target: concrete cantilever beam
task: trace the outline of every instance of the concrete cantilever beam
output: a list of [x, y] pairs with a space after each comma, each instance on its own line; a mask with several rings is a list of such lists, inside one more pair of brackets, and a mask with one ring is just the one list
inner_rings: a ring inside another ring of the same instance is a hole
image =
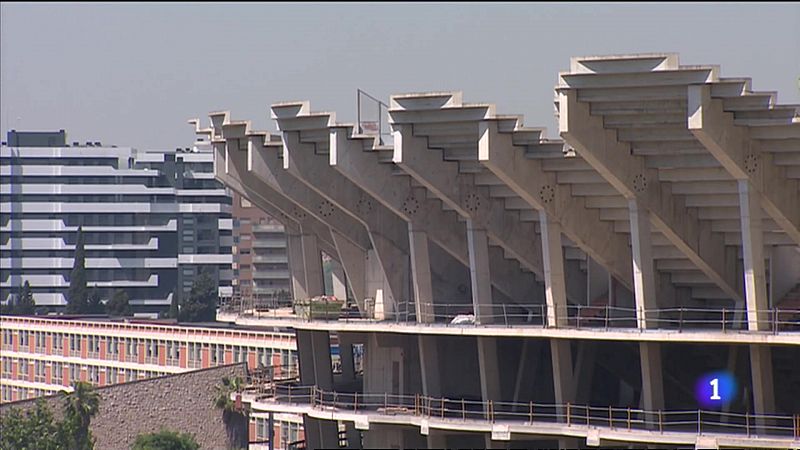
[[[682, 196], [676, 195], [659, 180], [658, 169], [648, 168], [644, 157], [633, 154], [629, 144], [620, 140], [615, 132], [606, 128], [601, 117], [591, 114], [589, 104], [578, 99], [579, 88], [573, 88], [566, 82], [558, 88], [559, 124], [561, 137], [568, 143], [606, 180], [629, 201], [634, 201], [649, 214], [650, 221], [663, 233], [666, 238], [688, 258], [711, 280], [731, 298], [738, 302], [743, 302], [734, 271], [726, 265], [724, 243], [719, 233], [712, 233], [711, 226], [688, 214]], [[581, 78], [581, 83], [588, 83], [585, 79]]]
[[[308, 113], [307, 103], [276, 105], [273, 109], [273, 116], [278, 122], [279, 128], [284, 131], [285, 149], [284, 165], [297, 174], [322, 194], [324, 193], [332, 202], [342, 207], [367, 224], [368, 228], [380, 230], [382, 235], [393, 236], [396, 244], [404, 246], [408, 245], [407, 226], [402, 218], [386, 207], [383, 202], [330, 166], [328, 158], [318, 154], [327, 152], [330, 148], [330, 128], [332, 120], [331, 114], [319, 113]], [[453, 255], [455, 247], [446, 244], [446, 240], [442, 239], [443, 248]], [[513, 288], [511, 295], [522, 293], [520, 287], [510, 283], [506, 285]], [[413, 210], [425, 205], [416, 201]], [[370, 208], [364, 208], [365, 204], [371, 204]], [[315, 154], [320, 156], [308, 157]], [[419, 210], [424, 213], [424, 208]]]
[[[380, 162], [378, 151], [374, 147], [374, 137], [352, 135], [353, 126], [345, 125], [331, 126], [330, 163], [336, 170], [358, 185], [403, 219], [411, 224], [418, 231], [424, 231], [428, 237], [464, 265], [469, 267], [469, 258], [464, 225], [458, 221], [455, 213], [442, 210], [438, 202], [425, 196], [424, 188], [412, 186], [410, 177], [393, 175], [393, 164]], [[492, 282], [495, 288], [512, 298], [524, 298], [536, 292], [535, 282], [531, 276], [512, 278], [498, 276], [493, 278]], [[491, 251], [490, 256], [490, 264], [499, 273], [513, 274], [516, 270], [513, 263], [507, 260], [498, 252]]]

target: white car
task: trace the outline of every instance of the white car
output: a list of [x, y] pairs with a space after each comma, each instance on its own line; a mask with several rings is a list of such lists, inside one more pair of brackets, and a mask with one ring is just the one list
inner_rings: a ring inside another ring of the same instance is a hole
[[450, 323], [453, 324], [475, 324], [475, 318], [474, 314], [460, 314], [456, 316], [455, 316]]

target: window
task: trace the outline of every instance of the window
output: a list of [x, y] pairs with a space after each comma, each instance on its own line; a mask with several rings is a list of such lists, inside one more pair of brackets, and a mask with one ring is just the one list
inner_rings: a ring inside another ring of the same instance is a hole
[[2, 329], [2, 348], [5, 350], [10, 350], [12, 346], [12, 330], [8, 329]]
[[80, 356], [81, 335], [71, 334], [69, 335], [70, 343], [70, 356]]
[[74, 384], [75, 382], [80, 381], [80, 365], [76, 364], [70, 364], [69, 367], [70, 384]]
[[99, 358], [100, 342], [100, 336], [93, 336], [89, 335], [87, 339], [88, 351], [87, 356], [91, 358]]
[[35, 332], [35, 352], [38, 353], [44, 354], [46, 349], [46, 334], [43, 332]]
[[11, 377], [12, 369], [12, 363], [10, 358], [2, 358], [2, 374], [3, 378], [9, 378]]
[[63, 384], [63, 363], [59, 362], [54, 362], [51, 366], [51, 384]]
[[117, 355], [119, 350], [118, 345], [118, 338], [114, 337], [107, 337], [106, 339], [107, 349], [106, 354], [107, 352], [107, 357], [108, 357], [112, 355]]
[[19, 359], [18, 364], [18, 380], [32, 381], [29, 379], [29, 374], [28, 359]]
[[107, 367], [106, 370], [106, 378], [105, 383], [106, 385], [115, 384], [118, 382], [118, 369], [114, 367]]
[[63, 354], [63, 337], [62, 333], [56, 333], [52, 335], [52, 346], [53, 354]]
[[36, 382], [45, 383], [45, 361], [34, 361], [34, 381]]
[[88, 366], [88, 371], [87, 369], [88, 377], [88, 381], [95, 386], [99, 384], [99, 367], [95, 366]]
[[24, 330], [20, 330], [18, 335], [19, 343], [19, 351], [21, 351], [26, 352], [29, 345], [29, 332]]

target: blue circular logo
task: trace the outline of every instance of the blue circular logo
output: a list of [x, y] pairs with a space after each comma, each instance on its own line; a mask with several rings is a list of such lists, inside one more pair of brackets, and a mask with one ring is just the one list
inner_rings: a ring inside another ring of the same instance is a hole
[[695, 384], [695, 395], [698, 402], [701, 407], [711, 409], [717, 409], [735, 400], [737, 392], [737, 384], [734, 376], [728, 372], [722, 371], [702, 375]]

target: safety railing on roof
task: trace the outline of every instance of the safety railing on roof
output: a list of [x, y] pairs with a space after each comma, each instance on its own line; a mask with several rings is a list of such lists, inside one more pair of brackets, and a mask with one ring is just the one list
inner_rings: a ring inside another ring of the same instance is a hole
[[[352, 321], [362, 323], [366, 321], [394, 322], [400, 324], [415, 324], [454, 326], [466, 326], [549, 327], [547, 305], [538, 303], [530, 304], [519, 304], [513, 303], [484, 305], [480, 307], [482, 314], [477, 318], [472, 303], [423, 303], [420, 308], [422, 312], [418, 321], [414, 302], [400, 302], [391, 310], [376, 315], [372, 307], [368, 312], [360, 311], [353, 306], [335, 311], [328, 310], [310, 315], [296, 315], [289, 308], [277, 309], [251, 314], [253, 317], [309, 321]], [[641, 316], [647, 318], [648, 328], [683, 331], [706, 330], [748, 332], [748, 315], [756, 318], [759, 333], [800, 332], [800, 309], [786, 309], [752, 310], [732, 308], [707, 308], [676, 307], [642, 310]], [[559, 309], [557, 327], [562, 328], [585, 329], [621, 329], [637, 327], [637, 312], [635, 308], [604, 305], [568, 305]]]
[[429, 418], [527, 424], [564, 424], [568, 426], [581, 426], [604, 427], [615, 430], [635, 430], [664, 433], [670, 432], [735, 434], [750, 437], [788, 437], [800, 440], [800, 414], [793, 415], [736, 413], [705, 410], [652, 411], [627, 407], [600, 407], [586, 405], [488, 401], [469, 399], [454, 399], [416, 395], [347, 393], [322, 390], [315, 386], [275, 385], [267, 397], [276, 402], [302, 405], [346, 412], [365, 412], [396, 416], [401, 415]]

